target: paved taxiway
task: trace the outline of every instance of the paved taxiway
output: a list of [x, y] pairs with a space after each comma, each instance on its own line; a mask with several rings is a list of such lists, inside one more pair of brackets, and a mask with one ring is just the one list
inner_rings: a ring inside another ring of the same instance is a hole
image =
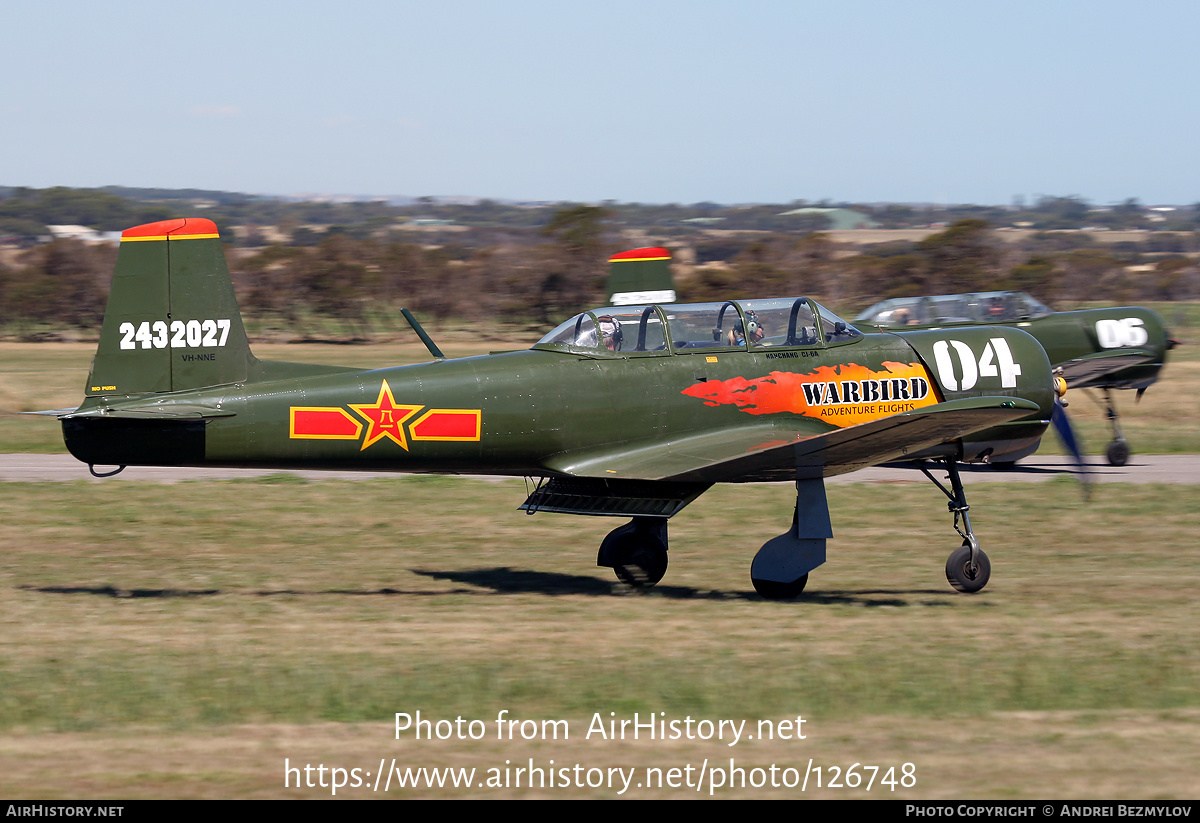
[[[245, 478], [284, 473], [276, 470], [155, 467], [130, 467], [110, 478], [97, 479], [90, 475], [87, 467], [69, 455], [21, 454], [0, 454], [0, 481], [20, 482], [71, 481], [133, 481], [170, 483], [183, 481]], [[1090, 465], [1090, 475], [1094, 481], [1139, 484], [1159, 483], [1200, 485], [1200, 455], [1135, 455], [1127, 466], [1119, 468], [1102, 464]], [[967, 485], [979, 482], [1021, 482], [1042, 481], [1070, 474], [1069, 458], [1035, 456], [1020, 463], [1010, 470], [996, 470], [986, 466], [970, 467], [964, 472], [964, 481]], [[828, 479], [830, 483], [868, 482], [877, 483], [928, 482], [920, 472], [910, 468], [876, 467]], [[376, 479], [393, 475], [373, 472], [313, 471], [286, 471], [309, 480], [339, 479], [344, 480]], [[102, 472], [116, 467], [97, 467]]]

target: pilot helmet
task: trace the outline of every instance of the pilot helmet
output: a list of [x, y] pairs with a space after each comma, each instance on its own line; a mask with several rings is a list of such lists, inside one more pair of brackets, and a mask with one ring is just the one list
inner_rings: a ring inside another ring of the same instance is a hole
[[748, 334], [753, 335], [759, 330], [759, 323], [757, 313], [753, 310], [748, 310], [746, 314], [746, 326]]
[[612, 315], [603, 315], [597, 318], [602, 338], [606, 346], [613, 350], [619, 349], [623, 336], [620, 324]]

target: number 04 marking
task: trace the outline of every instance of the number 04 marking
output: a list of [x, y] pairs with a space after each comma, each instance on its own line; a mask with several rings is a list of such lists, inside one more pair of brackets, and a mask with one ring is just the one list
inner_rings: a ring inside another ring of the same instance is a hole
[[[975, 387], [980, 377], [1000, 377], [1002, 388], [1012, 388], [1017, 386], [1017, 376], [1022, 375], [1021, 366], [1015, 362], [1006, 339], [997, 337], [990, 340], [977, 360], [973, 351], [966, 343], [958, 340], [939, 340], [932, 345], [935, 361], [943, 387], [950, 391], [966, 391]], [[956, 358], [960, 366], [961, 380], [957, 378], [954, 362]], [[956, 357], [950, 355], [952, 349]]]

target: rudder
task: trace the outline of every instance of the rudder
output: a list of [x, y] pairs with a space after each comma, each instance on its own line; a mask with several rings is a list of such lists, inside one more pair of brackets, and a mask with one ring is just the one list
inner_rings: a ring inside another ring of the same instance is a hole
[[123, 232], [97, 351], [85, 390], [88, 396], [177, 391], [245, 381], [252, 357], [215, 223], [204, 218], [181, 218], [142, 225]]

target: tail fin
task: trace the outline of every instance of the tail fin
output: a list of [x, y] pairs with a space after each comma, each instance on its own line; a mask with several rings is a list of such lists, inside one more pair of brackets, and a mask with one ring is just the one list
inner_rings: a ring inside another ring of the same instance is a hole
[[176, 391], [219, 385], [246, 380], [252, 358], [216, 225], [208, 219], [188, 218], [151, 223], [126, 230], [122, 237], [99, 343], [85, 391], [88, 396]]
[[609, 261], [610, 265], [608, 285], [609, 303], [613, 305], [632, 305], [652, 303], [672, 303], [677, 300], [669, 264], [671, 259], [670, 250], [660, 247], [650, 247], [631, 250], [612, 256]]

